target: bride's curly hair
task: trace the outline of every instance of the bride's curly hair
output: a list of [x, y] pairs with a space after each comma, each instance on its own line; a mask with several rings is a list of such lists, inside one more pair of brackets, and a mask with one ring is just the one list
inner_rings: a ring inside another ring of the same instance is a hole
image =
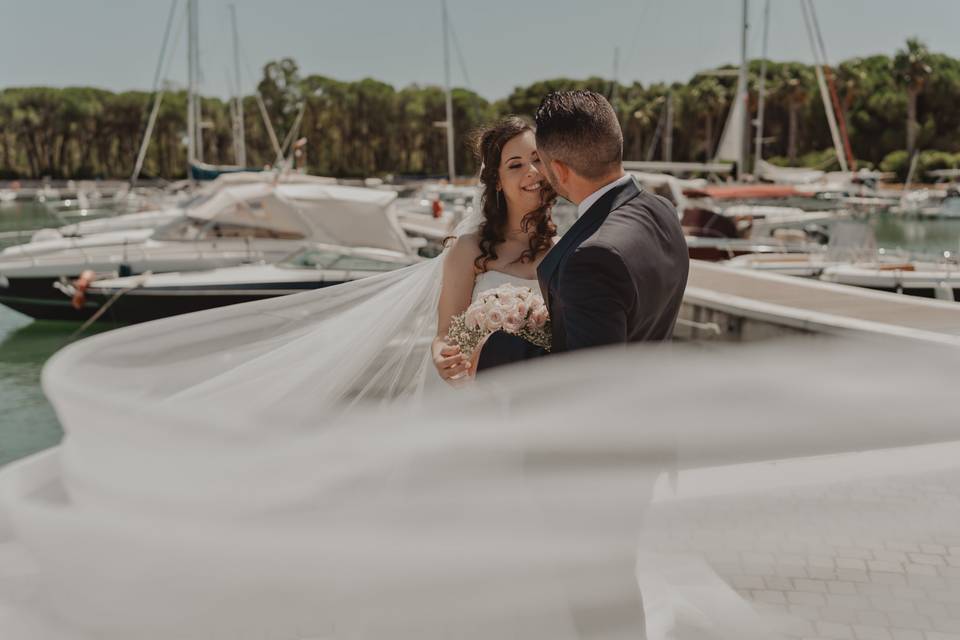
[[[506, 240], [507, 206], [505, 197], [499, 187], [499, 173], [502, 149], [510, 140], [525, 132], [535, 130], [531, 123], [517, 116], [508, 116], [478, 131], [475, 135], [475, 154], [481, 165], [480, 181], [482, 189], [480, 205], [483, 215], [483, 220], [479, 228], [479, 244], [481, 252], [475, 261], [476, 268], [482, 272], [486, 271], [489, 262], [497, 259], [496, 247]], [[541, 205], [524, 216], [520, 227], [525, 233], [533, 229], [528, 248], [521, 255], [520, 262], [530, 262], [552, 246], [552, 239], [556, 234], [556, 227], [551, 218], [551, 208], [558, 197], [545, 178], [541, 193]]]

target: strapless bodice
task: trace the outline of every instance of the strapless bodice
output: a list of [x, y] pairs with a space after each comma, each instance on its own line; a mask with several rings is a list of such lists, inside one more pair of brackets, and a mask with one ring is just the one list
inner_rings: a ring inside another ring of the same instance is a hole
[[476, 300], [480, 293], [508, 284], [519, 287], [529, 287], [534, 293], [541, 294], [539, 283], [536, 279], [525, 279], [498, 271], [491, 270], [478, 275], [475, 280], [475, 284], [472, 296], [472, 300]]

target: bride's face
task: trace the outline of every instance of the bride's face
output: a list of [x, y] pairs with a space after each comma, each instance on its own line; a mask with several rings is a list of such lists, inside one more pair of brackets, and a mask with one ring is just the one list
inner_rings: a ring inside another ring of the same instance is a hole
[[542, 164], [536, 148], [534, 132], [526, 131], [508, 141], [502, 149], [499, 171], [500, 187], [505, 197], [510, 212], [516, 212], [521, 217], [541, 206], [541, 191], [546, 185], [546, 180], [541, 172]]

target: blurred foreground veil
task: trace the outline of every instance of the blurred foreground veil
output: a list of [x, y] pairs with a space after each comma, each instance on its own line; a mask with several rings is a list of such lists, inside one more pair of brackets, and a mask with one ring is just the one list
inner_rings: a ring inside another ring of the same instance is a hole
[[[867, 625], [865, 613], [911, 610], [915, 619], [882, 617], [889, 627], [942, 629], [960, 620], [960, 508], [960, 435], [955, 417], [956, 353], [911, 344], [837, 344], [821, 340], [717, 348], [689, 347], [598, 350], [545, 358], [490, 373], [459, 393], [425, 390], [419, 402], [390, 402], [403, 376], [335, 392], [314, 387], [325, 372], [311, 370], [309, 344], [338, 337], [310, 336], [308, 318], [302, 318], [304, 344], [286, 338], [268, 350], [269, 328], [297, 304], [294, 297], [261, 308], [258, 321], [231, 327], [231, 314], [207, 313], [103, 334], [63, 350], [46, 368], [43, 381], [67, 434], [61, 447], [0, 471], [0, 505], [23, 563], [18, 587], [0, 580], [0, 621], [22, 638], [143, 639], [352, 639], [624, 638], [633, 628], [624, 576], [634, 579], [641, 595], [647, 639], [815, 637], [825, 624]], [[277, 375], [205, 386], [256, 360]], [[250, 352], [233, 348], [249, 330]], [[942, 605], [923, 614], [918, 602]]]

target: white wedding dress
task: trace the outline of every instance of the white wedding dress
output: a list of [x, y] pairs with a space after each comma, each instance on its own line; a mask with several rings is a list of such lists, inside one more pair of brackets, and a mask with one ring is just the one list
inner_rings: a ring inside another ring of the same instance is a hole
[[538, 280], [534, 279], [526, 279], [500, 271], [490, 270], [479, 274], [476, 278], [472, 298], [475, 302], [479, 295], [487, 291], [501, 286], [507, 284], [517, 287], [526, 287], [531, 289], [535, 293], [542, 295]]

